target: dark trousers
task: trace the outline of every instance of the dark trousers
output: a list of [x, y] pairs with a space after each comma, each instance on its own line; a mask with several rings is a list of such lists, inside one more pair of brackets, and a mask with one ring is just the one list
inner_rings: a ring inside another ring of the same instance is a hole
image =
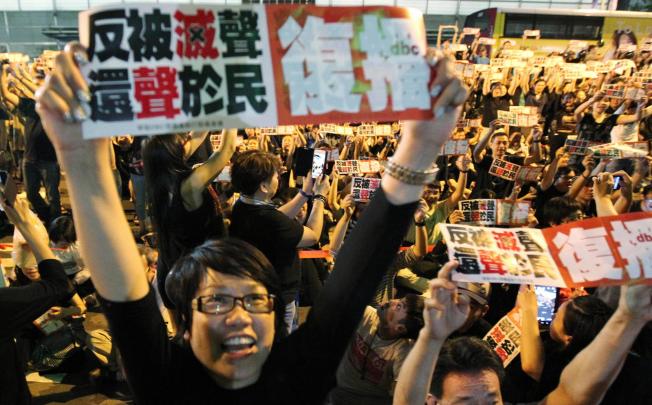
[[[60, 176], [60, 169], [57, 161], [31, 161], [23, 160], [23, 173], [25, 186], [27, 197], [34, 209], [36, 213], [43, 221], [47, 223], [61, 215], [60, 196], [59, 190]], [[47, 202], [43, 199], [39, 193], [42, 183], [46, 192]]]

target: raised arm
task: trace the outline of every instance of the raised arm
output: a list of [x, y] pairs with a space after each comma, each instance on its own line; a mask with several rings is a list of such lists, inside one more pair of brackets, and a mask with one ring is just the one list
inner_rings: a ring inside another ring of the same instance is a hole
[[543, 133], [542, 129], [537, 125], [532, 128], [532, 140], [528, 156], [524, 160], [524, 165], [529, 165], [535, 163], [541, 162], [541, 150], [540, 146]]
[[576, 356], [563, 370], [558, 387], [540, 403], [544, 405], [579, 405], [600, 403], [609, 388], [619, 373], [632, 345], [645, 325], [652, 320], [652, 287], [641, 285], [636, 286], [622, 286], [618, 308], [592, 342]]
[[331, 255], [336, 256], [344, 240], [355, 207], [355, 203], [351, 194], [350, 194], [342, 199], [341, 207], [344, 211], [342, 216], [336, 225], [331, 237], [329, 250], [330, 250]]
[[425, 305], [423, 313], [424, 325], [419, 334], [417, 341], [403, 363], [398, 378], [393, 401], [393, 405], [423, 405], [429, 389], [437, 360], [442, 347], [448, 336], [464, 324], [470, 309], [468, 298], [457, 294], [457, 287], [450, 279], [451, 271], [458, 266], [457, 262], [448, 262], [439, 272], [438, 277], [430, 281], [430, 298], [425, 300]]
[[614, 183], [613, 176], [607, 172], [598, 174], [593, 180], [593, 193], [596, 206], [596, 210], [599, 217], [606, 216], [619, 215], [615, 208], [611, 199], [611, 194]]
[[[203, 203], [203, 194], [207, 186], [215, 179], [228, 163], [235, 150], [235, 142], [237, 133], [237, 129], [222, 130], [222, 141], [219, 149], [210, 156], [206, 162], [194, 169], [190, 175], [181, 183], [181, 194], [185, 207], [190, 210], [198, 209]], [[204, 132], [198, 133], [194, 131], [191, 134], [191, 143], [196, 143], [195, 148], [199, 146], [204, 140], [208, 132]]]
[[[37, 110], [41, 117], [44, 128], [56, 149], [59, 161], [67, 175], [67, 182], [82, 254], [91, 272], [94, 284], [100, 295], [107, 300], [118, 302], [134, 301], [142, 298], [150, 291], [141, 258], [126, 220], [116, 188], [106, 152], [110, 139], [82, 140], [80, 123], [67, 123], [62, 117], [75, 105], [90, 99], [88, 87], [81, 74], [74, 58], [85, 58], [85, 51], [80, 45], [68, 45], [66, 51], [56, 56], [54, 72], [66, 72], [66, 76], [54, 74], [37, 93]], [[74, 100], [75, 95], [80, 98]]]
[[307, 247], [312, 246], [318, 243], [322, 232], [323, 224], [324, 210], [327, 199], [326, 198], [330, 187], [329, 178], [327, 175], [322, 175], [315, 183], [313, 191], [315, 196], [319, 198], [314, 198], [312, 208], [304, 230], [303, 235], [297, 247]]
[[480, 162], [484, 157], [486, 153], [486, 147], [492, 134], [494, 133], [499, 125], [501, 125], [501, 121], [497, 119], [491, 122], [489, 128], [487, 128], [481, 136], [473, 151], [473, 161], [476, 163]]
[[465, 189], [467, 184], [468, 173], [471, 162], [471, 158], [468, 157], [468, 155], [463, 155], [458, 157], [455, 163], [459, 171], [459, 174], [456, 186], [454, 191], [446, 201], [446, 203], [451, 211], [457, 208], [459, 201], [463, 198]]
[[521, 339], [521, 362], [523, 371], [529, 376], [536, 381], [540, 381], [545, 362], [544, 351], [537, 318], [537, 298], [533, 286], [526, 285], [522, 285], [519, 291], [517, 301], [520, 309], [522, 334]]
[[567, 193], [568, 196], [574, 199], [578, 196], [582, 188], [590, 177], [593, 170], [595, 166], [595, 159], [590, 154], [586, 154], [582, 161], [582, 164], [584, 168], [583, 172], [578, 176], [572, 184]]
[[14, 108], [18, 106], [19, 101], [19, 97], [10, 91], [8, 87], [9, 85], [9, 76], [10, 66], [7, 64], [2, 66], [2, 70], [0, 73], [0, 92], [6, 104], [8, 104]]
[[[376, 289], [393, 260], [411, 221], [414, 211], [423, 191], [423, 185], [407, 183], [404, 179], [393, 177], [387, 169], [383, 175], [381, 186], [342, 247], [337, 257], [335, 267], [303, 326], [313, 336], [318, 336], [332, 357], [324, 366], [336, 368], [353, 332], [357, 326], [365, 308], [371, 300]], [[460, 79], [456, 77], [451, 62], [442, 57], [437, 64], [438, 74], [433, 86], [438, 86], [442, 91], [433, 104], [436, 118], [431, 121], [406, 121], [405, 131], [392, 159], [393, 163], [411, 171], [421, 172], [431, 170], [441, 148], [450, 135], [457, 121], [462, 106], [468, 94]]]
[[604, 96], [604, 91], [598, 91], [593, 96], [583, 103], [577, 107], [574, 113], [574, 117], [576, 122], [580, 122], [583, 116], [585, 110], [594, 103], [601, 100]]
[[561, 162], [564, 157], [565, 151], [565, 147], [559, 147], [555, 153], [555, 157], [545, 170], [542, 178], [540, 184], [540, 189], [544, 191], [551, 187], [554, 181], [556, 174]]

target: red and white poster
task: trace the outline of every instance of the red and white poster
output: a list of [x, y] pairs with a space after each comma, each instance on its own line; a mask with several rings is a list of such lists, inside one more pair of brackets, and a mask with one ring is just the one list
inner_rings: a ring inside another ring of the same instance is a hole
[[589, 287], [605, 285], [618, 285], [630, 282], [652, 284], [652, 214], [639, 212], [609, 217], [587, 219], [541, 230], [529, 228], [491, 228], [460, 225], [441, 224], [440, 227], [448, 248], [449, 256], [459, 261], [460, 265], [453, 274], [453, 280], [462, 281], [545, 285], [557, 287]]
[[507, 367], [511, 362], [520, 352], [520, 345], [522, 333], [520, 322], [520, 314], [519, 310], [515, 308], [497, 322], [483, 338], [483, 339], [496, 353], [502, 361], [504, 367]]
[[355, 201], [365, 202], [370, 200], [376, 190], [380, 187], [381, 179], [377, 178], [358, 177], [354, 177], [352, 181], [352, 186], [351, 193]]
[[102, 6], [79, 14], [80, 39], [88, 49], [89, 63], [81, 68], [92, 92], [91, 116], [82, 126], [84, 137], [92, 138], [124, 134], [140, 135], [223, 128], [272, 127], [287, 125], [332, 122], [372, 122], [394, 120], [432, 118], [429, 84], [434, 78], [434, 71], [426, 60], [426, 37], [422, 15], [409, 8], [375, 6], [363, 7], [322, 7], [307, 5], [247, 5], [243, 6], [176, 4], [136, 4]]

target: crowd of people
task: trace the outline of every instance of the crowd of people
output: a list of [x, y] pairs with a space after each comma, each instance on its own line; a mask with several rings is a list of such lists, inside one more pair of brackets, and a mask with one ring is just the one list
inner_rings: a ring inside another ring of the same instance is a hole
[[[8, 220], [15, 226], [12, 271], [2, 275], [11, 283], [0, 294], [0, 405], [31, 403], [25, 373], [61, 370], [62, 363], [85, 363], [107, 382], [126, 380], [137, 403], [318, 404], [652, 404], [652, 388], [645, 383], [652, 373], [652, 288], [641, 284], [560, 291], [550, 325], [539, 324], [537, 295], [533, 286], [450, 281], [458, 262], [449, 258], [439, 223], [472, 223], [458, 207], [469, 198], [530, 202], [531, 210], [522, 226], [544, 228], [589, 218], [652, 210], [652, 178], [648, 148], [652, 133], [652, 37], [638, 41], [631, 32], [617, 31], [610, 51], [598, 57], [595, 46], [542, 55], [507, 41], [491, 48], [476, 41], [464, 50], [448, 44], [428, 56], [437, 61], [432, 120], [376, 123], [392, 129], [381, 136], [358, 133], [359, 123], [342, 124], [346, 134], [331, 133], [319, 125], [299, 125], [279, 136], [252, 128], [83, 140], [80, 125], [90, 115], [91, 92], [79, 69], [87, 60], [85, 49], [73, 42], [49, 66], [3, 62], [0, 83], [0, 145], [6, 145], [2, 169], [24, 184], [25, 197], [0, 201]], [[506, 367], [484, 337], [499, 320], [517, 306], [520, 315], [520, 355]], [[335, 171], [336, 160], [380, 161], [384, 164], [364, 177], [382, 179], [371, 200], [354, 197], [352, 175]], [[507, 180], [490, 171], [495, 159], [544, 170], [537, 181]], [[589, 144], [638, 145], [633, 157], [606, 157], [576, 146], [580, 140]], [[329, 157], [322, 175], [298, 174], [302, 154], [323, 149]], [[82, 318], [91, 306], [107, 317], [110, 329], [85, 331]], [[71, 210], [62, 210], [59, 192], [61, 173], [65, 175]], [[450, 139], [469, 142], [462, 153], [442, 153]], [[133, 200], [136, 214], [133, 229], [124, 215], [123, 200]], [[528, 122], [507, 120], [514, 107], [527, 107]]]

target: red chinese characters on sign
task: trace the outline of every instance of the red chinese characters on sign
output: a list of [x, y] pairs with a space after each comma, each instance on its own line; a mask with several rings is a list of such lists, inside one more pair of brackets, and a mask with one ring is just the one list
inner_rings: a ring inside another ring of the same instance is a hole
[[493, 236], [498, 248], [500, 249], [514, 251], [522, 251], [518, 244], [518, 242], [513, 232], [508, 231], [504, 232], [500, 232], [492, 231]]
[[140, 103], [142, 110], [137, 115], [138, 118], [146, 118], [159, 117], [174, 118], [181, 110], [174, 106], [174, 102], [179, 96], [176, 84], [176, 69], [168, 67], [159, 67], [152, 69], [143, 66], [134, 71], [134, 97]]
[[502, 258], [500, 253], [484, 250], [479, 250], [479, 259], [484, 268], [483, 270], [483, 274], [496, 274], [503, 275], [507, 274], [508, 270]]
[[213, 45], [216, 32], [214, 27], [215, 17], [213, 11], [201, 9], [197, 9], [197, 14], [191, 15], [187, 15], [178, 10], [173, 16], [179, 23], [175, 30], [176, 34], [181, 38], [177, 41], [176, 52], [178, 56], [188, 58], [197, 58], [199, 57], [211, 59], [217, 58], [219, 54], [218, 50]]

